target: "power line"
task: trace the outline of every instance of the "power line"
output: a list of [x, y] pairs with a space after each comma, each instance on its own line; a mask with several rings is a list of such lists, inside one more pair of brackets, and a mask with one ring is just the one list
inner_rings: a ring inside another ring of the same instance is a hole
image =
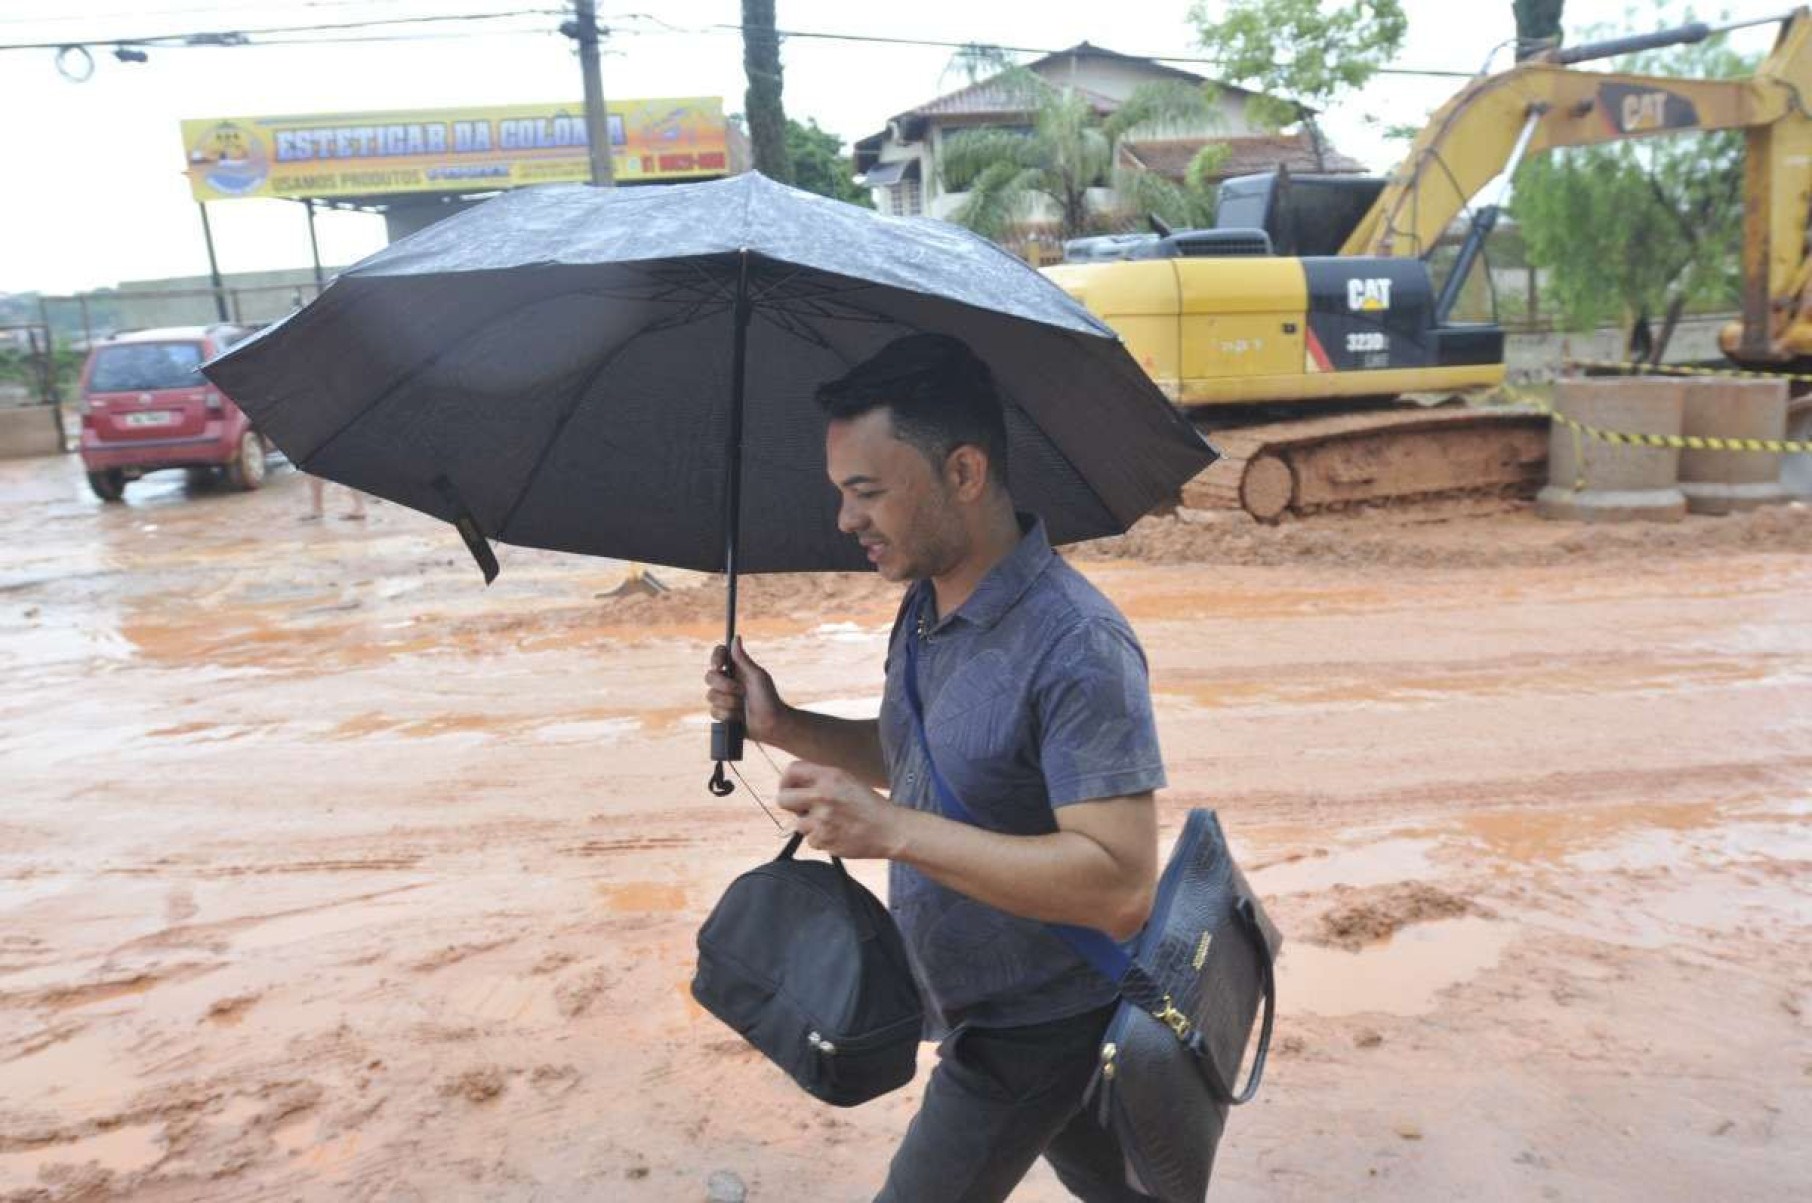
[[508, 12], [428, 15], [345, 22], [223, 30], [213, 30], [141, 36], [113, 36], [63, 39], [47, 42], [0, 44], [0, 50], [55, 50], [71, 44], [131, 46], [188, 45], [247, 45], [252, 37], [267, 34], [291, 34], [433, 24], [460, 21], [490, 21], [551, 15], [548, 10], [522, 9]]
[[[491, 21], [515, 18], [561, 16], [562, 10], [522, 9], [499, 13], [472, 13], [402, 16], [359, 21], [131, 37], [68, 37], [52, 42], [0, 44], [0, 50], [58, 49], [70, 44], [130, 46], [221, 46], [331, 44], [343, 41], [426, 40], [426, 35], [397, 35], [354, 38], [308, 38], [274, 39], [263, 35], [323, 33], [372, 28], [421, 25], [462, 21]], [[958, 50], [972, 48], [976, 42], [794, 29], [777, 31], [782, 38]], [[649, 21], [677, 35], [740, 34], [744, 29], [740, 23], [719, 23], [693, 28], [677, 26], [650, 13], [623, 13], [606, 20]], [[1379, 75], [1471, 79], [1474, 72], [1388, 67], [1376, 70]], [[1124, 55], [1149, 61], [1219, 67], [1218, 60], [1197, 55]], [[1048, 56], [1063, 53], [1060, 48], [996, 45], [991, 48], [1008, 53]], [[600, 28], [600, 32], [622, 35], [649, 36], [645, 30]]]
[[[325, 47], [346, 45], [414, 43], [525, 37], [546, 38], [551, 31], [544, 28], [507, 28], [482, 30], [362, 35], [358, 34], [323, 37], [294, 37], [262, 38], [257, 41], [227, 48], [247, 49], [285, 47]], [[177, 50], [220, 49], [219, 45], [200, 45], [172, 44], [153, 47], [161, 51]]]
[[[267, 12], [268, 10], [298, 7], [269, 0], [225, 0], [221, 2], [172, 8], [155, 8], [139, 6], [124, 9], [67, 11], [38, 16], [0, 15], [0, 25], [48, 25], [109, 20], [201, 15], [226, 16]], [[349, 8], [372, 9], [383, 6], [412, 5], [418, 8], [430, 7], [427, 0], [306, 0], [300, 7], [311, 9], [340, 9]], [[468, 0], [476, 6], [480, 0]]]
[[[972, 40], [960, 41], [853, 34], [827, 31], [779, 30], [779, 37], [789, 38], [960, 50], [972, 48], [979, 44]], [[630, 13], [616, 16], [616, 20], [650, 20], [677, 34], [720, 33], [742, 33], [743, 26], [736, 23], [717, 23], [701, 28], [687, 28], [674, 25], [650, 14]], [[1379, 68], [1377, 74], [1405, 76], [1420, 76], [1469, 79], [1474, 77], [1474, 72], [1403, 68]], [[1153, 62], [1186, 63], [1219, 67], [1219, 61], [1211, 58], [1161, 54], [1153, 55], [1122, 54], [1128, 58], [1142, 58]], [[1047, 56], [1061, 53], [1069, 48], [1058, 49], [990, 44], [988, 48], [1008, 53]], [[632, 30], [618, 30], [619, 33], [637, 33]]]

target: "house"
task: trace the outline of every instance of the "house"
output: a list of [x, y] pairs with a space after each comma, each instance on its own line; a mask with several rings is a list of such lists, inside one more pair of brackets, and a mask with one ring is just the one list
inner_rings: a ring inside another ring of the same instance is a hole
[[[945, 190], [940, 167], [945, 139], [965, 129], [1025, 126], [1029, 115], [1022, 101], [996, 75], [892, 117], [886, 129], [854, 143], [854, 163], [860, 182], [870, 189], [876, 208], [884, 213], [948, 217], [960, 206], [966, 194]], [[1256, 92], [1219, 84], [1214, 119], [1191, 128], [1170, 123], [1162, 128], [1143, 127], [1121, 142], [1118, 152], [1123, 165], [1147, 167], [1178, 180], [1197, 151], [1210, 142], [1228, 142], [1231, 152], [1219, 175], [1259, 172], [1286, 162], [1292, 170], [1315, 170], [1313, 147], [1302, 135], [1280, 135], [1261, 128], [1247, 113]], [[1026, 65], [1026, 69], [1054, 85], [1078, 89], [1102, 116], [1113, 113], [1142, 85], [1166, 80], [1205, 85], [1207, 78], [1153, 60], [1120, 54], [1084, 42]], [[1324, 147], [1325, 171], [1363, 171], [1361, 165]], [[1111, 191], [1101, 188], [1096, 200], [1111, 209]]]
[[1177, 182], [1184, 181], [1189, 166], [1206, 141], [1225, 144], [1228, 154], [1206, 178], [1213, 183], [1233, 177], [1269, 172], [1281, 166], [1292, 173], [1363, 174], [1367, 170], [1363, 164], [1333, 149], [1324, 139], [1319, 163], [1311, 136], [1304, 131], [1293, 134], [1265, 133], [1208, 139], [1190, 138], [1166, 138], [1124, 139], [1116, 150], [1119, 162], [1126, 166], [1151, 171]]

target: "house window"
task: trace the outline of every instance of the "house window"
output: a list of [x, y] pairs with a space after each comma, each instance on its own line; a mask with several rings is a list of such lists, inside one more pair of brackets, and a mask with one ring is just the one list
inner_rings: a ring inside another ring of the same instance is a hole
[[922, 202], [919, 179], [908, 178], [888, 187], [888, 213], [899, 216], [919, 216], [922, 212]]

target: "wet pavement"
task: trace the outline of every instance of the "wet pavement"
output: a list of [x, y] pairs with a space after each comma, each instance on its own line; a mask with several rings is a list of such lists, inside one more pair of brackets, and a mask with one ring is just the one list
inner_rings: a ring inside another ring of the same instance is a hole
[[[693, 932], [729, 878], [775, 850], [776, 830], [747, 792], [710, 797], [698, 676], [721, 627], [721, 590], [696, 575], [667, 572], [668, 596], [609, 600], [625, 566], [507, 547], [488, 590], [450, 529], [386, 504], [365, 520], [302, 521], [307, 490], [284, 468], [257, 494], [191, 489], [174, 473], [129, 486], [127, 506], [102, 507], [69, 460], [0, 463], [0, 1023], [0, 1199], [702, 1198], [712, 1172], [734, 1171], [757, 1200], [869, 1198], [919, 1085], [850, 1112], [815, 1105], [689, 1001]], [[1501, 505], [1321, 518], [1272, 530], [1172, 518], [1076, 560], [1131, 615], [1148, 650], [1172, 789], [1161, 800], [1167, 838], [1191, 805], [1215, 806], [1285, 935], [1277, 1045], [1260, 1103], [1235, 1114], [1217, 1171], [1216, 1198], [1796, 1199], [1812, 1154], [1812, 514], [1798, 508], [1646, 531], [1558, 528]], [[748, 581], [744, 634], [793, 701], [847, 714], [870, 713], [896, 592], [869, 576]], [[1064, 1197], [1041, 1168], [1014, 1197], [1040, 1203]], [[777, 773], [755, 751], [742, 772], [767, 797]]]

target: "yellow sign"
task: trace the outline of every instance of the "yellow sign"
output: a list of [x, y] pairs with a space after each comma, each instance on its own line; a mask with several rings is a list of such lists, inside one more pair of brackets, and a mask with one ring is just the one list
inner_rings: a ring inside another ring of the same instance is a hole
[[[254, 197], [329, 198], [416, 192], [479, 192], [552, 182], [585, 182], [591, 177], [582, 104], [269, 117], [184, 120], [182, 131], [192, 192], [201, 201]], [[719, 98], [620, 100], [606, 105], [613, 166], [617, 181], [634, 182], [712, 178], [729, 174], [726, 127]]]

